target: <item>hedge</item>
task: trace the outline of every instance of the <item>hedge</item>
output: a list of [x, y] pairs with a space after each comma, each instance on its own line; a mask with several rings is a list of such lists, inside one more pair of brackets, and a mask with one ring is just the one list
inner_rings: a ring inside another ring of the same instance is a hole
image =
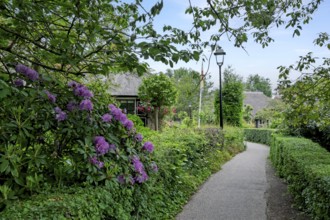
[[315, 219], [330, 220], [330, 153], [325, 149], [308, 139], [292, 137], [286, 137], [275, 135], [270, 152], [271, 156], [271, 160], [279, 175], [287, 180], [289, 191], [293, 196], [295, 204], [301, 209], [310, 214]]
[[253, 128], [246, 128], [248, 129], [244, 129], [244, 136], [246, 141], [249, 141], [264, 144], [269, 146], [271, 145], [272, 135], [272, 134], [277, 131], [275, 129], [271, 129]]
[[209, 176], [220, 169], [222, 164], [227, 161], [234, 155], [244, 150], [243, 139], [243, 131], [238, 128], [226, 129], [225, 140], [225, 148], [221, 149], [223, 135], [218, 129], [212, 128], [194, 130], [192, 129], [177, 129], [173, 128], [160, 133], [148, 134], [155, 147], [154, 161], [158, 164], [159, 171], [142, 185], [122, 185], [115, 181], [108, 181], [106, 185], [91, 187], [75, 187], [50, 189], [25, 199], [8, 201], [4, 209], [0, 211], [0, 219], [112, 219], [174, 219], [183, 206], [189, 199], [190, 197]]

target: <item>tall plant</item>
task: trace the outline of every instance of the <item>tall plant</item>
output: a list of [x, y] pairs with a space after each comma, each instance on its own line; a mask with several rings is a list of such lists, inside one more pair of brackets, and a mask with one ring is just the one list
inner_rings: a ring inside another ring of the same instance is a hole
[[143, 79], [142, 83], [139, 88], [138, 94], [141, 100], [149, 104], [154, 108], [155, 116], [155, 123], [156, 121], [155, 128], [157, 130], [159, 130], [159, 127], [158, 116], [160, 108], [164, 106], [169, 106], [173, 104], [174, 104], [176, 97], [177, 92], [172, 82], [169, 78], [169, 77], [162, 73], [158, 75], [152, 75], [144, 79]]

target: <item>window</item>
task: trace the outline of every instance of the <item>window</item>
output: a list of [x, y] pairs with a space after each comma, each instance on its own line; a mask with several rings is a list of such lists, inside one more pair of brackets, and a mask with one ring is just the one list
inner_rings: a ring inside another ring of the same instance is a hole
[[122, 110], [126, 110], [126, 113], [129, 114], [133, 114], [137, 113], [135, 111], [135, 100], [118, 100], [120, 103], [120, 107]]

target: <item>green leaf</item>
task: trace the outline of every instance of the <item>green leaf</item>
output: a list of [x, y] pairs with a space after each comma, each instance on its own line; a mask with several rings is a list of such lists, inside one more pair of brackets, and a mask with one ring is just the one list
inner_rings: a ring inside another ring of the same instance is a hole
[[4, 159], [1, 159], [2, 162], [0, 166], [0, 172], [2, 173], [6, 171], [9, 165], [9, 161], [3, 158]]

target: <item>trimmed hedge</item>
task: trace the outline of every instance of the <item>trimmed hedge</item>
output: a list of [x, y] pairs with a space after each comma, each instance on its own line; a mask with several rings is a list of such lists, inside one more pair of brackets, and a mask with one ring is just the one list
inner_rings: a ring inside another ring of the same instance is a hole
[[290, 193], [293, 195], [295, 204], [301, 209], [312, 215], [313, 219], [330, 220], [330, 153], [325, 149], [308, 139], [292, 137], [286, 137], [275, 135], [271, 148], [271, 160], [279, 175], [287, 180]]
[[276, 130], [272, 129], [254, 128], [246, 128], [248, 129], [244, 129], [244, 132], [245, 140], [248, 141], [264, 144], [270, 146], [271, 144], [272, 138], [272, 134], [276, 132]]
[[222, 164], [227, 161], [234, 155], [244, 150], [243, 139], [243, 131], [238, 128], [231, 128], [226, 129], [224, 149], [221, 150], [221, 146], [223, 135], [217, 128], [211, 128], [195, 130], [191, 129], [177, 129], [173, 128], [159, 133], [148, 133], [150, 139], [155, 145], [155, 154], [153, 160], [158, 164], [159, 172], [152, 176], [144, 184], [138, 185], [122, 185], [115, 181], [108, 181], [106, 185], [93, 187], [89, 186], [85, 188], [81, 187], [75, 187], [51, 189], [42, 193], [23, 200], [16, 200], [8, 201], [4, 210], [0, 211], [0, 219], [98, 219], [118, 219], [122, 220], [129, 219], [174, 219], [177, 214], [190, 197], [209, 176], [220, 169]]

